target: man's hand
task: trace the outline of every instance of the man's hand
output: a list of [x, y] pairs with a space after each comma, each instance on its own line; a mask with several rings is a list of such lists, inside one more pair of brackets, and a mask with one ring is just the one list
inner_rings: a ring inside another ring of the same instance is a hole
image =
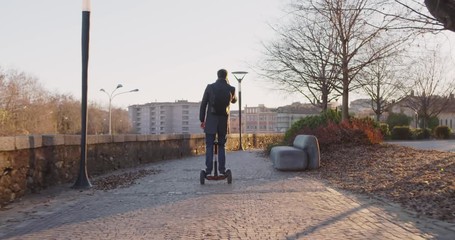
[[205, 129], [205, 122], [201, 122], [200, 127], [203, 129]]

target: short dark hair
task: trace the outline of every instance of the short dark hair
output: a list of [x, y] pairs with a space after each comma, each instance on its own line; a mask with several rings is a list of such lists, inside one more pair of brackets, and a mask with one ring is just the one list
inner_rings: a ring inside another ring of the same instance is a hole
[[218, 78], [222, 79], [226, 79], [228, 72], [227, 74], [227, 70], [223, 69], [219, 69], [221, 70], [218, 70], [217, 74]]

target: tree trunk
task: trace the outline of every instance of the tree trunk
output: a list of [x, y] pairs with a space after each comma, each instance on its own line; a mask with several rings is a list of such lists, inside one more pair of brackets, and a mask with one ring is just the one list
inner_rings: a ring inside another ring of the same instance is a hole
[[349, 85], [347, 84], [343, 84], [342, 102], [342, 121], [345, 121], [349, 119]]
[[328, 108], [328, 94], [329, 94], [327, 90], [327, 88], [323, 88], [321, 89], [322, 94], [321, 98], [322, 102], [322, 106], [321, 107], [322, 111], [326, 111]]
[[380, 120], [381, 112], [382, 114], [381, 101], [382, 97], [381, 96], [381, 80], [380, 82], [381, 77], [379, 76], [378, 75], [378, 79], [376, 87], [376, 121], [379, 122]]
[[377, 99], [375, 105], [376, 103], [376, 109], [375, 113], [376, 117], [376, 121], [379, 122], [380, 120], [380, 119], [382, 112], [381, 100], [379, 99]]

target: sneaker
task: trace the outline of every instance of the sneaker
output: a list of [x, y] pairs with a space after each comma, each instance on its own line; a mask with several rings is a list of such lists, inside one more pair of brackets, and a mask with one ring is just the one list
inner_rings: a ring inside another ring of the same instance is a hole
[[226, 171], [225, 170], [223, 171], [220, 170], [220, 175], [226, 175]]

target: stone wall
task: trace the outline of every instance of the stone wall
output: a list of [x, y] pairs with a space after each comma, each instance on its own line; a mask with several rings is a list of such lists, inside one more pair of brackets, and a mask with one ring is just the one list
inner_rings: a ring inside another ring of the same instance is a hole
[[[28, 193], [38, 192], [42, 189], [58, 184], [76, 182], [81, 156], [81, 140], [80, 135], [39, 135], [32, 136], [0, 137], [0, 206], [8, 203]], [[133, 167], [143, 164], [169, 159], [173, 159], [204, 154], [205, 150], [205, 139], [203, 133], [193, 135], [92, 135], [87, 137], [87, 167], [89, 176], [104, 174], [114, 170]], [[283, 134], [244, 134], [241, 139], [246, 149], [253, 148], [263, 148], [270, 143], [283, 139]], [[226, 147], [228, 151], [238, 150], [239, 134], [233, 134], [228, 136]]]

